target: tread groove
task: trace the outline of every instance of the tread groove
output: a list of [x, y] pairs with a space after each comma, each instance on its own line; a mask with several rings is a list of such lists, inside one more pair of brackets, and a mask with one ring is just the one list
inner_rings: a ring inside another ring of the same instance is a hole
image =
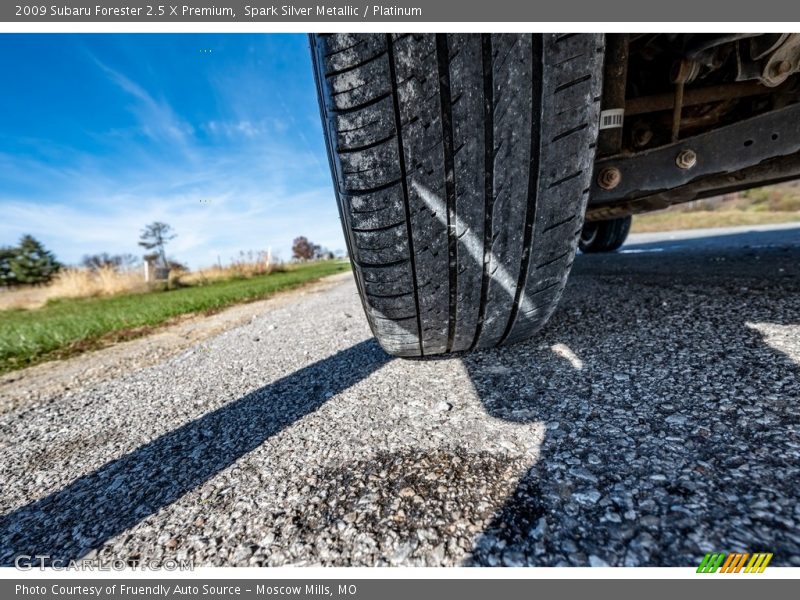
[[340, 49], [323, 55], [325, 58], [329, 58], [338, 54], [345, 52], [365, 43], [363, 39], [359, 39], [355, 44]]
[[356, 90], [360, 89], [369, 85], [369, 82], [362, 82], [362, 83], [351, 88], [346, 89], [336, 92], [331, 92], [331, 97], [336, 97], [341, 95], [350, 93]]
[[449, 299], [448, 318], [447, 351], [451, 351], [454, 343], [457, 314], [457, 279], [458, 275], [457, 266], [457, 253], [458, 243], [456, 227], [456, 202], [452, 104], [450, 81], [450, 64], [447, 34], [436, 34], [437, 63], [439, 75], [439, 85], [442, 131], [442, 142], [444, 158], [444, 169], [447, 218]]
[[402, 182], [403, 180], [402, 178], [398, 178], [387, 183], [376, 186], [369, 188], [346, 190], [343, 192], [347, 195], [352, 196], [359, 196], [368, 195], [388, 189]]
[[349, 148], [337, 148], [337, 151], [341, 154], [348, 154], [362, 151], [370, 149], [376, 147], [389, 141], [396, 137], [394, 133], [388, 136], [367, 144], [360, 146]]
[[504, 332], [497, 345], [502, 345], [510, 334], [515, 324], [526, 289], [526, 285], [532, 252], [534, 222], [536, 221], [536, 210], [539, 180], [541, 136], [542, 88], [543, 55], [544, 51], [542, 41], [539, 36], [533, 36], [531, 47], [531, 91], [530, 160], [526, 210], [523, 239], [523, 252], [513, 306]]
[[548, 186], [550, 190], [551, 189], [556, 187], [581, 175], [583, 171], [579, 170], [580, 171], [575, 172], [560, 179], [552, 183]]
[[349, 133], [367, 128], [379, 122], [375, 120], [360, 126], [348, 129], [338, 129], [338, 133], [342, 134], [343, 133]]
[[591, 79], [591, 74], [587, 74], [571, 81], [560, 85], [555, 88], [554, 93], [558, 93], [570, 88], [583, 82], [587, 81]]
[[329, 72], [325, 74], [325, 78], [327, 79], [346, 73], [350, 72], [366, 65], [373, 61], [386, 55], [388, 51], [384, 50], [378, 54], [356, 64], [340, 69]]
[[405, 220], [400, 222], [388, 225], [375, 228], [351, 228], [352, 232], [363, 233], [367, 233], [380, 232], [387, 231], [405, 224]]
[[405, 154], [403, 143], [399, 102], [397, 90], [397, 76], [395, 66], [394, 46], [391, 34], [386, 34], [387, 50], [388, 57], [391, 92], [394, 114], [395, 127], [397, 135], [399, 163], [403, 193], [404, 209], [406, 218], [409, 253], [414, 300], [416, 312], [417, 336], [420, 355], [424, 356], [422, 336], [421, 316], [413, 240], [408, 185], [406, 173]]
[[562, 226], [571, 222], [576, 218], [574, 214], [566, 219], [563, 220], [550, 225], [541, 231], [543, 234]]
[[373, 268], [377, 269], [388, 268], [408, 263], [408, 258], [404, 258], [399, 260], [382, 263], [374, 263], [362, 261], [354, 260], [353, 262], [360, 268]]
[[537, 290], [530, 294], [531, 297], [541, 294], [553, 288], [558, 286], [561, 282], [557, 281]]
[[494, 193], [494, 124], [493, 119], [494, 87], [491, 34], [481, 34], [481, 43], [484, 91], [484, 202], [485, 206], [484, 219], [483, 259], [478, 319], [475, 334], [470, 349], [475, 348], [482, 334], [483, 322], [485, 321], [489, 282], [489, 259], [492, 241], [492, 224]]
[[587, 128], [589, 123], [584, 123], [582, 124], [558, 134], [551, 139], [551, 142], [555, 142]]
[[396, 317], [388, 317], [383, 315], [371, 314], [374, 319], [386, 321], [394, 321], [392, 322], [408, 320], [414, 319], [416, 315], [412, 315]]
[[562, 259], [570, 254], [569, 250], [563, 253], [562, 254], [535, 266], [536, 271], [537, 270], [554, 263]]
[[412, 294], [414, 292], [405, 292], [394, 294], [376, 294], [368, 292], [367, 291], [366, 295], [373, 298], [389, 299], [402, 297], [407, 296]]
[[331, 108], [330, 112], [337, 115], [357, 112], [376, 104], [389, 97], [393, 92], [386, 92], [374, 98], [357, 105], [341, 109]]
[[555, 63], [554, 62], [555, 66], [561, 66], [571, 61], [581, 57], [585, 55], [585, 53], [579, 53], [581, 54], [574, 55], [567, 58], [563, 59], [560, 60]]

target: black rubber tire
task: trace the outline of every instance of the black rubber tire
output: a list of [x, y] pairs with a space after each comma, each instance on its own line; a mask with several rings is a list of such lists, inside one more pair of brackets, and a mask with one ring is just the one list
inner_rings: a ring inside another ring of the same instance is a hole
[[590, 185], [598, 126], [604, 40], [601, 34], [326, 34], [310, 36], [328, 151], [344, 230], [358, 288], [372, 330], [385, 351], [398, 356], [421, 356], [495, 346], [527, 339], [549, 319], [561, 295], [575, 254]]
[[585, 253], [592, 253], [611, 252], [620, 248], [626, 240], [630, 230], [632, 221], [632, 216], [627, 216], [614, 219], [602, 221], [586, 222], [580, 235], [579, 244], [580, 250]]

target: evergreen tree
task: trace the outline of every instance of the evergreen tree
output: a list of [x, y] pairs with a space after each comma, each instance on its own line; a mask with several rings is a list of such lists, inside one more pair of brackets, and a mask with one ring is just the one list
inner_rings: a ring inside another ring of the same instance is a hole
[[49, 282], [61, 266], [50, 251], [46, 250], [42, 244], [30, 235], [26, 235], [21, 238], [19, 246], [13, 249], [13, 256], [8, 260], [10, 271], [14, 278], [14, 283], [25, 284], [39, 284]]
[[15, 255], [15, 249], [11, 247], [0, 247], [0, 286], [9, 286], [15, 284], [15, 278], [11, 268], [11, 261]]

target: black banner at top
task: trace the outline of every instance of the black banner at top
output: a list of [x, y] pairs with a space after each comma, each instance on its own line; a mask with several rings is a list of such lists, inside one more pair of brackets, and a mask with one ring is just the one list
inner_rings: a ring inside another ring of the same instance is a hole
[[339, 0], [323, 2], [300, 0], [285, 2], [271, 2], [267, 0], [192, 0], [188, 1], [152, 0], [63, 0], [55, 2], [20, 1], [0, 4], [0, 22], [136, 22], [147, 23], [170, 22], [379, 22], [712, 22], [783, 22], [800, 21], [800, 2], [788, 3], [783, 0], [761, 0], [756, 4], [742, 0], [671, 0], [667, 2], [643, 2], [639, 0], [560, 0], [556, 2], [521, 2], [517, 0], [423, 0], [355, 1]]

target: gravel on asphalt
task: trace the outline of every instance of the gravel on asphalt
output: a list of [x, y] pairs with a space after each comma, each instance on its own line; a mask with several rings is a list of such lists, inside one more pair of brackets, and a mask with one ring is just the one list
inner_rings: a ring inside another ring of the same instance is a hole
[[54, 558], [100, 557], [130, 560], [194, 559], [196, 565], [568, 565], [683, 566], [697, 564], [705, 552], [774, 552], [773, 565], [800, 565], [800, 238], [797, 243], [714, 246], [661, 252], [640, 243], [636, 252], [578, 257], [561, 307], [537, 339], [507, 348], [433, 360], [401, 360], [388, 357], [371, 337], [349, 274], [319, 293], [300, 296], [157, 363], [53, 394], [34, 395], [0, 414], [0, 564], [11, 565], [16, 554], [49, 554]]

